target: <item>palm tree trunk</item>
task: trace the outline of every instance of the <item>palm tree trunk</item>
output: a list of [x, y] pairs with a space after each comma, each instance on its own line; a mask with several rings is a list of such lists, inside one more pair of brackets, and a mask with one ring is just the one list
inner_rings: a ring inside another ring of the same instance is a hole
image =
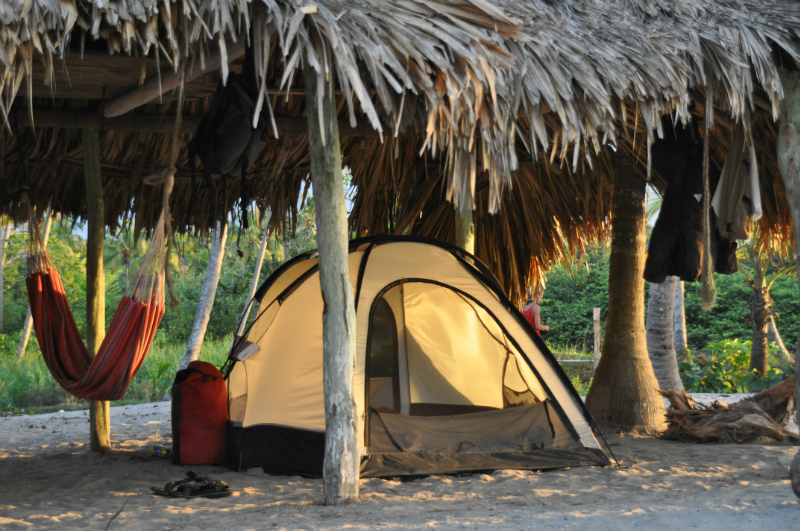
[[661, 284], [651, 283], [647, 308], [646, 329], [646, 336], [648, 353], [652, 364], [654, 373], [661, 389], [683, 391], [683, 386], [679, 374], [675, 347], [674, 326], [675, 295], [678, 278], [674, 276], [670, 276]]
[[788, 350], [783, 342], [775, 322], [774, 318], [771, 314], [768, 319], [768, 339], [770, 343], [774, 343], [779, 347], [778, 357], [782, 363], [792, 363], [795, 361], [793, 355]]
[[612, 209], [612, 236], [609, 279], [609, 302], [606, 334], [599, 365], [586, 399], [586, 405], [601, 428], [611, 432], [632, 432], [652, 434], [665, 429], [665, 410], [662, 398], [657, 392], [658, 386], [647, 351], [644, 322], [644, 271], [646, 237], [645, 226], [645, 182], [637, 173], [629, 156], [618, 150], [614, 158]]
[[264, 257], [268, 241], [269, 232], [268, 227], [271, 215], [271, 211], [267, 210], [266, 216], [262, 222], [264, 226], [261, 242], [255, 265], [254, 272], [245, 302], [245, 308], [236, 335], [240, 336], [243, 334], [248, 318], [251, 306], [251, 302], [255, 294], [257, 288]]
[[198, 359], [210, 317], [221, 272], [227, 235], [227, 219], [222, 221], [217, 221], [204, 279], [199, 298], [191, 332], [184, 357], [178, 370], [184, 369], [193, 361]]
[[684, 300], [685, 300], [684, 289], [684, 282], [679, 280], [676, 283], [674, 314], [674, 326], [675, 346], [677, 361], [682, 362], [687, 361], [687, 356], [688, 350], [687, 343], [686, 322]]
[[[338, 505], [356, 499], [359, 491], [359, 459], [356, 409], [354, 395], [355, 335], [355, 318], [354, 295], [349, 275], [347, 218], [341, 162], [341, 155], [332, 70], [319, 76], [310, 65], [306, 64], [304, 72], [312, 182], [315, 200], [320, 280], [323, 302], [323, 380], [326, 429], [325, 434], [325, 453], [323, 469], [323, 504]], [[332, 57], [328, 55], [326, 63], [332, 62]]]
[[[21, 337], [18, 346], [15, 358], [15, 360], [18, 364], [23, 359], [29, 340], [32, 327], [32, 319], [31, 310], [29, 304], [23, 325]], [[45, 224], [43, 231], [42, 239], [45, 249], [47, 245], [51, 228], [53, 215], [51, 210], [46, 217]]]
[[[779, 118], [779, 131], [777, 141], [777, 151], [778, 165], [783, 181], [793, 221], [794, 233], [794, 246], [796, 261], [800, 269], [800, 85], [800, 73], [781, 70], [784, 93], [784, 98], [781, 104]], [[791, 482], [794, 493], [800, 498], [800, 451], [792, 462], [791, 473]], [[795, 373], [800, 375], [800, 355], [795, 355]], [[800, 398], [800, 376], [796, 381], [795, 396]], [[797, 408], [795, 415], [796, 423], [800, 425], [800, 408]], [[800, 349], [800, 335], [797, 344]]]
[[749, 305], [752, 329], [752, 346], [750, 362], [750, 370], [756, 370], [760, 375], [765, 375], [768, 369], [769, 352], [768, 347], [768, 335], [769, 303], [765, 288], [761, 287], [764, 281], [759, 277], [753, 279], [753, 286], [751, 292], [751, 301]]

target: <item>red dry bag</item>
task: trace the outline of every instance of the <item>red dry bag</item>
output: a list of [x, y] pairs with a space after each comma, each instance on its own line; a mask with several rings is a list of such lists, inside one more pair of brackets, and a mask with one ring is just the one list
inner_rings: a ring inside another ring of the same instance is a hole
[[226, 435], [226, 426], [228, 418], [228, 410], [226, 384], [220, 371], [211, 363], [194, 361], [185, 369], [177, 372], [172, 388], [172, 411], [173, 463], [181, 465], [205, 465], [220, 464], [225, 460], [227, 452]]

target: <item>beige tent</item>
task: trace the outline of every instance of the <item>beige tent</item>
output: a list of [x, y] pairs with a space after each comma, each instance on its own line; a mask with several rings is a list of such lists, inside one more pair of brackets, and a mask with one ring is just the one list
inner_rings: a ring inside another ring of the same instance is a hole
[[[545, 345], [501, 291], [494, 277], [478, 260], [458, 248], [432, 239], [386, 235], [351, 242], [348, 267], [356, 298], [356, 362], [354, 380], [363, 476], [441, 473], [504, 468], [542, 469], [569, 466], [610, 464], [593, 433], [593, 423], [583, 403]], [[261, 307], [244, 343], [237, 344], [228, 381], [230, 414], [229, 453], [240, 469], [260, 466], [273, 473], [321, 475], [323, 461], [325, 422], [323, 387], [322, 301], [316, 251], [294, 258], [269, 278], [254, 297]]]

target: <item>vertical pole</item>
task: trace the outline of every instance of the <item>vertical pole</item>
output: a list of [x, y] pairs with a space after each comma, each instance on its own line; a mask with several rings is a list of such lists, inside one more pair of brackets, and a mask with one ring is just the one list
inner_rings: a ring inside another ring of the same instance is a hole
[[475, 254], [475, 229], [473, 219], [473, 210], [461, 210], [455, 207], [455, 245], [463, 249], [471, 254]]
[[593, 330], [594, 334], [593, 355], [593, 359], [591, 375], [593, 377], [600, 360], [601, 350], [601, 339], [600, 335], [601, 331], [600, 314], [600, 308], [593, 308]]
[[[777, 141], [777, 159], [793, 221], [794, 235], [794, 249], [796, 262], [800, 267], [800, 72], [789, 72], [782, 69], [781, 74], [785, 96], [781, 104], [779, 118], [779, 131]], [[796, 494], [800, 497], [800, 457], [797, 457], [797, 478], [793, 477], [793, 485]], [[795, 360], [796, 365], [795, 373], [800, 375], [800, 355], [796, 355]], [[798, 378], [795, 390], [795, 396], [800, 397], [800, 378]], [[800, 407], [796, 412], [796, 421], [800, 424]], [[796, 345], [800, 346], [800, 336]]]
[[[792, 216], [794, 229], [794, 249], [796, 261], [800, 267], [800, 73], [796, 72], [781, 71], [783, 85], [785, 96], [781, 104], [779, 120], [779, 129], [777, 145], [777, 154], [778, 162]], [[800, 451], [793, 460], [790, 470], [791, 485], [795, 494], [800, 498]], [[796, 355], [795, 366], [795, 373], [800, 375], [800, 355]], [[798, 378], [795, 389], [795, 396], [800, 398], [800, 378]], [[800, 423], [800, 408], [798, 408], [795, 415], [796, 422]], [[800, 336], [796, 345], [800, 348]]]
[[[105, 228], [104, 221], [103, 188], [101, 170], [99, 134], [97, 130], [82, 130], [82, 136], [87, 202], [87, 257], [86, 261], [87, 289], [87, 347], [92, 355], [96, 356], [105, 335], [105, 284], [103, 262], [103, 244]], [[94, 452], [106, 452], [111, 450], [110, 439], [110, 416], [109, 401], [90, 401], [90, 449]]]
[[343, 176], [341, 170], [341, 156], [333, 78], [333, 59], [331, 55], [321, 64], [330, 69], [319, 74], [307, 63], [304, 69], [305, 89], [308, 118], [308, 133], [313, 191], [315, 200], [320, 279], [323, 302], [323, 381], [325, 401], [326, 443], [323, 472], [325, 505], [338, 505], [358, 497], [359, 459], [353, 380], [355, 360], [355, 319], [354, 296], [348, 269], [348, 238]]

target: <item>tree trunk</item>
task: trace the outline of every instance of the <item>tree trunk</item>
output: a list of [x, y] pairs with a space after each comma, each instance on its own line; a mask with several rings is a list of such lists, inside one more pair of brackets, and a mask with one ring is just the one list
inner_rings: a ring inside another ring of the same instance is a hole
[[679, 278], [669, 275], [662, 284], [651, 283], [646, 320], [646, 338], [649, 357], [657, 380], [662, 390], [671, 390], [682, 391], [683, 387], [678, 370], [675, 346], [674, 327], [674, 317], [676, 284]]
[[654, 434], [666, 427], [664, 405], [647, 351], [644, 322], [644, 285], [643, 274], [645, 258], [645, 181], [636, 174], [633, 161], [619, 150], [614, 157], [614, 189], [612, 197], [612, 237], [609, 278], [609, 304], [606, 325], [606, 332], [599, 364], [586, 399], [586, 405], [600, 427], [611, 432], [634, 432], [644, 434]]
[[473, 219], [473, 210], [461, 210], [455, 207], [455, 245], [463, 249], [471, 254], [475, 254], [475, 229]]
[[601, 308], [593, 308], [593, 357], [591, 375], [592, 379], [598, 366], [601, 354], [601, 329], [600, 316]]
[[775, 322], [774, 317], [770, 314], [768, 321], [768, 339], [770, 343], [775, 343], [778, 347], [779, 351], [777, 356], [782, 363], [794, 363], [794, 356], [788, 350], [783, 342]]
[[192, 329], [184, 357], [178, 370], [184, 369], [193, 361], [198, 359], [210, 317], [221, 272], [227, 236], [227, 220], [217, 221], [203, 283], [197, 306]]
[[4, 332], [4, 316], [3, 312], [4, 298], [4, 252], [6, 243], [7, 233], [6, 227], [4, 224], [4, 216], [0, 216], [0, 333]]
[[674, 314], [674, 329], [676, 357], [678, 362], [684, 362], [688, 360], [688, 355], [685, 309], [684, 302], [685, 298], [684, 291], [684, 282], [677, 279], [676, 284]]
[[236, 335], [241, 336], [244, 331], [252, 304], [251, 303], [257, 289], [260, 275], [260, 270], [262, 266], [265, 253], [269, 238], [268, 237], [269, 232], [268, 227], [271, 213], [268, 209], [266, 215], [262, 223], [264, 227], [260, 246], [256, 261], [253, 275], [245, 302], [245, 308]]
[[[777, 141], [777, 152], [778, 164], [783, 181], [793, 221], [794, 231], [794, 249], [797, 263], [800, 268], [800, 84], [800, 73], [795, 72], [781, 71], [785, 98], [781, 103], [779, 121], [779, 131]], [[794, 468], [797, 472], [797, 476], [793, 477], [793, 485], [800, 485], [800, 466]], [[795, 373], [800, 375], [800, 355], [795, 355]], [[795, 391], [795, 396], [800, 397], [800, 378], [798, 376]], [[800, 406], [796, 412], [796, 422], [800, 425]], [[797, 348], [800, 348], [800, 337], [798, 337]], [[796, 494], [800, 497], [800, 493], [796, 490]]]
[[750, 361], [750, 369], [755, 370], [761, 375], [765, 375], [768, 369], [769, 355], [768, 338], [769, 303], [768, 294], [763, 286], [763, 280], [759, 277], [755, 277], [751, 289], [751, 301], [749, 305], [752, 330], [752, 345]]
[[[99, 136], [97, 130], [82, 130], [82, 141], [87, 199], [87, 247], [86, 270], [87, 300], [87, 347], [92, 355], [97, 355], [105, 334], [105, 284], [103, 262], [103, 245], [105, 229]], [[111, 450], [110, 439], [110, 416], [109, 401], [90, 401], [90, 449], [94, 452], [107, 452]]]
[[287, 223], [284, 223], [284, 230], [282, 236], [282, 244], [284, 255], [284, 263], [289, 261], [291, 257], [291, 252], [290, 248], [288, 230]]
[[124, 256], [125, 262], [125, 268], [126, 290], [127, 294], [130, 290], [130, 258], [127, 252]]
[[[15, 360], [18, 364], [23, 359], [27, 346], [32, 328], [32, 318], [30, 306], [29, 304], [23, 325], [21, 337], [18, 346], [15, 358]], [[45, 221], [45, 225], [43, 229], [42, 239], [45, 249], [48, 242], [53, 216], [52, 209], [48, 214]]]
[[[323, 502], [327, 505], [337, 505], [357, 498], [359, 490], [359, 457], [353, 384], [356, 339], [354, 297], [348, 269], [348, 238], [343, 176], [341, 170], [341, 157], [334, 86], [330, 73], [319, 76], [307, 63], [304, 72], [312, 182], [315, 204], [321, 290], [324, 303], [323, 316], [323, 378], [326, 428], [325, 437], [325, 455], [323, 471], [324, 487]], [[333, 60], [330, 54], [324, 64], [331, 65]], [[322, 91], [322, 97], [318, 99], [318, 91]]]

